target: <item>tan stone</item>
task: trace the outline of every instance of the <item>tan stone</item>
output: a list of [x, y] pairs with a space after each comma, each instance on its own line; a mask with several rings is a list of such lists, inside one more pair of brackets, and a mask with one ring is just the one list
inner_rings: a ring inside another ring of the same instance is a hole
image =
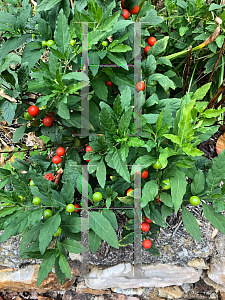
[[194, 260], [187, 263], [190, 267], [194, 267], [200, 269], [209, 269], [209, 268], [208, 264], [206, 264], [203, 258], [198, 258]]
[[161, 288], [157, 289], [160, 297], [164, 297], [169, 299], [173, 299], [180, 298], [184, 293], [184, 291], [178, 286], [169, 286], [171, 287], [166, 287], [162, 289]]
[[79, 267], [72, 263], [71, 265], [70, 263], [72, 280], [66, 279], [63, 285], [59, 283], [53, 267], [53, 272], [50, 272], [48, 276], [37, 289], [37, 285], [36, 287], [37, 282], [38, 272], [40, 265], [30, 265], [25, 268], [20, 269], [2, 268], [0, 270], [0, 291], [15, 292], [35, 292], [43, 293], [47, 291], [64, 290], [69, 290], [73, 284], [76, 277], [75, 275], [80, 275]]
[[42, 296], [43, 295], [38, 295], [38, 300], [51, 300], [51, 298]]
[[220, 298], [221, 300], [225, 300], [225, 292], [221, 292], [221, 290], [219, 294], [220, 294]]
[[79, 293], [83, 293], [81, 294], [85, 293], [97, 295], [110, 294], [111, 294], [111, 291], [109, 290], [92, 289], [89, 288], [82, 282], [81, 282], [77, 284], [76, 292]]

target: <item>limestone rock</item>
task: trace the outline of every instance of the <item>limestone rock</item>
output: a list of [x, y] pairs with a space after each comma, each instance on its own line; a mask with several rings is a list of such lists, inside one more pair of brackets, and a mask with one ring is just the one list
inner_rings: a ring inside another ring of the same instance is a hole
[[158, 289], [158, 292], [160, 297], [164, 297], [170, 299], [176, 299], [181, 297], [184, 293], [184, 291], [178, 286], [173, 286], [171, 287], [166, 287], [162, 289]]
[[209, 268], [208, 264], [206, 264], [203, 258], [198, 258], [194, 260], [187, 263], [190, 267], [194, 267], [200, 269], [209, 269]]
[[71, 260], [75, 260], [82, 261], [82, 257], [80, 253], [78, 254], [73, 253], [69, 253], [69, 256]]
[[225, 289], [225, 257], [219, 257], [217, 258], [212, 258], [210, 266], [210, 270], [208, 270], [208, 277], [213, 281], [218, 284], [223, 286]]
[[[74, 282], [74, 279], [72, 280], [66, 279], [63, 285], [59, 283], [56, 275], [54, 272], [54, 267], [47, 277], [37, 289], [36, 285], [38, 274], [38, 272], [40, 265], [30, 265], [22, 269], [0, 268], [0, 291], [14, 292], [35, 292], [44, 293], [48, 291], [62, 290], [66, 290], [70, 289]], [[75, 265], [71, 269], [71, 276], [74, 277], [79, 274], [79, 268], [77, 269]]]
[[116, 287], [125, 289], [129, 288], [150, 287], [164, 287], [174, 285], [181, 285], [184, 283], [193, 283], [198, 281], [200, 277], [201, 273], [191, 267], [181, 267], [167, 264], [147, 265], [141, 267], [138, 275], [136, 271], [133, 276], [133, 266], [129, 263], [121, 263], [121, 264], [102, 270], [100, 270], [96, 267], [91, 270], [89, 274], [84, 276], [85, 279], [85, 283], [89, 288], [100, 289]]
[[114, 292], [123, 294], [128, 295], [142, 295], [144, 291], [144, 289], [143, 288], [133, 289], [132, 288], [128, 289], [124, 289], [115, 287], [116, 288], [112, 288], [110, 289]]
[[206, 284], [212, 286], [214, 288], [215, 288], [216, 291], [220, 291], [225, 292], [225, 287], [219, 284], [218, 284], [212, 280], [207, 276], [204, 276], [203, 279]]

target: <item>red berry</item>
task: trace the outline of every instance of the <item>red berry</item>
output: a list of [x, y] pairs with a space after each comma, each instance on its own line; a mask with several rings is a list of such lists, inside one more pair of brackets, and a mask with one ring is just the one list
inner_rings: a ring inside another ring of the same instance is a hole
[[129, 13], [133, 14], [137, 14], [139, 10], [139, 5], [137, 5], [129, 11], [131, 12]]
[[144, 221], [141, 225], [141, 230], [145, 232], [149, 231], [150, 227], [149, 223], [145, 222]]
[[150, 37], [148, 40], [148, 45], [150, 46], [154, 46], [154, 45], [156, 42], [157, 41], [155, 37]]
[[144, 52], [147, 57], [147, 54], [148, 50], [152, 47], [149, 46], [147, 46], [144, 48]]
[[142, 173], [142, 175], [141, 174], [141, 172], [137, 172], [137, 174], [138, 174], [142, 176], [141, 177], [144, 179], [146, 179], [148, 176], [148, 171], [146, 170], [145, 169]]
[[50, 181], [53, 181], [54, 179], [54, 177], [52, 173], [48, 173], [43, 177], [46, 179]]
[[142, 174], [142, 178], [145, 179], [148, 177], [148, 171], [146, 170], [144, 170]]
[[29, 107], [28, 110], [29, 115], [34, 117], [38, 115], [39, 113], [39, 108], [37, 106], [33, 105]]
[[105, 84], [108, 86], [112, 87], [112, 85], [113, 85], [111, 81], [105, 81]]
[[125, 0], [122, 0], [121, 2], [121, 6], [124, 10], [124, 4]]
[[152, 244], [152, 242], [148, 239], [147, 239], [143, 241], [143, 247], [147, 249], [151, 248]]
[[61, 157], [57, 155], [56, 155], [52, 158], [52, 162], [55, 164], [59, 164], [61, 161]]
[[127, 9], [123, 9], [123, 14], [121, 14], [126, 21], [129, 17], [129, 13]]
[[[78, 204], [74, 204], [74, 208], [79, 208], [79, 205]], [[75, 209], [74, 212], [78, 212], [79, 210], [80, 209]]]
[[152, 223], [152, 221], [148, 218], [145, 216], [145, 222], [148, 223]]
[[143, 91], [145, 88], [145, 84], [142, 80], [140, 83], [139, 81], [136, 85], [137, 92], [138, 91]]
[[88, 151], [92, 151], [94, 150], [90, 147], [92, 146], [87, 146], [86, 149], [86, 154]]
[[53, 123], [53, 121], [52, 117], [48, 116], [46, 116], [43, 120], [43, 125], [46, 127], [51, 127]]
[[57, 155], [62, 156], [65, 154], [65, 149], [63, 147], [59, 147], [58, 149], [57, 147], [56, 153]]

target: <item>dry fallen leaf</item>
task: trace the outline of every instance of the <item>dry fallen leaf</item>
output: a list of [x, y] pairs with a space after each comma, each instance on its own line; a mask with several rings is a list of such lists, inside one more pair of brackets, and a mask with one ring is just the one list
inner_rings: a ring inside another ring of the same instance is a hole
[[35, 132], [29, 132], [28, 135], [28, 137], [26, 141], [26, 146], [33, 146], [37, 145], [42, 148], [44, 145], [44, 141], [41, 139], [35, 136]]
[[223, 133], [218, 139], [216, 145], [216, 150], [217, 154], [218, 154], [224, 150], [225, 148], [225, 133]]
[[219, 231], [215, 228], [212, 234], [211, 240], [212, 238], [213, 240], [215, 236], [216, 236], [218, 232]]

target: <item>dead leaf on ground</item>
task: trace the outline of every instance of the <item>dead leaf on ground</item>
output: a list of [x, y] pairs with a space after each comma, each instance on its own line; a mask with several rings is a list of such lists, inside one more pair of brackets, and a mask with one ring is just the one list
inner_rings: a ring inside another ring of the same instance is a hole
[[219, 231], [215, 228], [212, 234], [211, 240], [212, 238], [213, 240], [215, 236], [216, 236], [218, 232]]
[[217, 154], [218, 154], [224, 150], [225, 148], [225, 133], [223, 133], [218, 139], [216, 145], [216, 150]]
[[36, 145], [37, 145], [42, 148], [44, 145], [44, 141], [41, 139], [35, 136], [35, 132], [29, 132], [28, 135], [26, 142], [26, 146], [32, 146], [32, 147]]

